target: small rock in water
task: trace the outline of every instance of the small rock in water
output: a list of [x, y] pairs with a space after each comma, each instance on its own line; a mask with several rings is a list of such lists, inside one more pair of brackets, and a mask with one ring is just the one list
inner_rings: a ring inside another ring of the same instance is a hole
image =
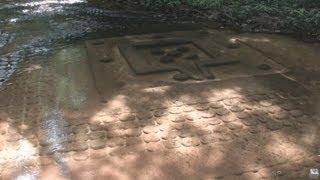
[[190, 78], [189, 75], [188, 75], [184, 73], [177, 73], [179, 74], [176, 74], [172, 77], [176, 80], [179, 81], [185, 81], [189, 79]]
[[259, 66], [258, 64], [258, 69], [264, 70], [268, 70], [272, 69], [270, 65], [266, 64], [260, 64]]

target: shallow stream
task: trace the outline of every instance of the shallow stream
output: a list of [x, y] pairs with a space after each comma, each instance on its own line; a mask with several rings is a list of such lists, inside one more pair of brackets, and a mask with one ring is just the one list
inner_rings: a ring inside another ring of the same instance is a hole
[[71, 43], [75, 43], [90, 38], [99, 38], [149, 32], [163, 32], [163, 31], [184, 29], [197, 27], [192, 19], [186, 20], [179, 20], [173, 16], [168, 22], [168, 16], [159, 15], [146, 12], [124, 12], [101, 9], [90, 6], [86, 0], [5, 0], [0, 3], [0, 86], [18, 69], [19, 63], [25, 59], [36, 56], [44, 57], [48, 56], [53, 49], [63, 47]]

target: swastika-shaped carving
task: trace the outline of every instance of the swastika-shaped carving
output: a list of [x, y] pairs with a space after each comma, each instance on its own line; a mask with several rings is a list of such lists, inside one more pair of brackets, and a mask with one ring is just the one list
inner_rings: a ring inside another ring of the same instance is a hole
[[173, 78], [181, 81], [191, 79], [197, 80], [210, 79], [214, 79], [215, 77], [213, 73], [207, 68], [211, 66], [218, 66], [238, 63], [238, 60], [226, 58], [219, 55], [220, 46], [214, 45], [210, 47], [203, 47], [203, 43], [200, 43], [194, 40], [183, 38], [167, 38], [165, 39], [150, 40], [139, 42], [125, 43], [118, 45], [119, 48], [122, 55], [126, 60], [133, 71], [138, 75], [174, 71], [180, 72], [173, 77]]

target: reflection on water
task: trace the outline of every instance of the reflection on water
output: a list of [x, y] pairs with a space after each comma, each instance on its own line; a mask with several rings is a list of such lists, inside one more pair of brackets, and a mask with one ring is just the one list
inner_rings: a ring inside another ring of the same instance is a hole
[[41, 126], [42, 139], [42, 143], [46, 143], [47, 145], [47, 149], [43, 149], [42, 151], [46, 151], [50, 154], [53, 154], [53, 157], [63, 175], [67, 177], [69, 174], [69, 170], [62, 153], [61, 152], [63, 151], [64, 147], [63, 143], [68, 141], [68, 137], [67, 133], [65, 129], [65, 124], [66, 122], [63, 117], [62, 112], [60, 112], [58, 107], [54, 107], [56, 108], [49, 108], [42, 119]]

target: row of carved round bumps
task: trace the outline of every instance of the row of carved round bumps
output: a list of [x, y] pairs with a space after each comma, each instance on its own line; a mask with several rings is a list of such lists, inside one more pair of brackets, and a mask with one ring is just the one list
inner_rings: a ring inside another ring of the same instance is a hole
[[[141, 135], [146, 138], [146, 142], [154, 141], [160, 138], [166, 139], [169, 137], [179, 136], [180, 137], [185, 137], [189, 134], [190, 136], [199, 135], [204, 135], [209, 134], [213, 131], [207, 127], [222, 124], [220, 123], [224, 122], [217, 118], [206, 118], [205, 120], [193, 121], [189, 121], [182, 117], [176, 117], [172, 116], [171, 115], [172, 119], [167, 116], [162, 118], [166, 123], [157, 123], [160, 118], [156, 119], [156, 122], [148, 121], [150, 123], [144, 123], [142, 124], [138, 122], [140, 121], [122, 122], [108, 123], [103, 126], [95, 125], [90, 125], [90, 133], [105, 133], [107, 138], [111, 138], [124, 137], [126, 138], [131, 137], [137, 137]], [[89, 133], [89, 129], [84, 125], [77, 126], [73, 126], [74, 131], [72, 131], [76, 134], [79, 132]], [[228, 129], [237, 129], [237, 124], [231, 122]], [[86, 130], [78, 129], [81, 127]], [[157, 138], [153, 135], [157, 134]], [[150, 140], [149, 138], [153, 139], [155, 140]]]
[[110, 147], [127, 146], [144, 143], [153, 143], [160, 142], [164, 144], [166, 148], [174, 148], [182, 146], [198, 146], [202, 144], [207, 144], [215, 142], [221, 142], [230, 140], [234, 138], [233, 132], [238, 132], [244, 129], [242, 124], [232, 123], [228, 123], [227, 126], [223, 125], [212, 127], [205, 129], [193, 129], [189, 127], [185, 127], [185, 125], [179, 122], [179, 125], [173, 126], [169, 129], [165, 130], [158, 126], [151, 126], [143, 128], [129, 129], [125, 130], [103, 131], [94, 131], [87, 133], [78, 133], [74, 134], [69, 138], [73, 137], [73, 141], [65, 142], [62, 151], [68, 152], [69, 151], [80, 151], [85, 150], [89, 148], [96, 149], [100, 149], [106, 147]]
[[[281, 115], [284, 116], [284, 110], [289, 112], [292, 116], [297, 117], [301, 116], [304, 112], [301, 111], [297, 105], [288, 101], [276, 104], [273, 100], [264, 100], [256, 102], [247, 101], [242, 99], [234, 98], [232, 99], [228, 99], [221, 101], [217, 102], [205, 103], [200, 103], [193, 105], [189, 105], [175, 106], [156, 110], [150, 111], [142, 111], [134, 113], [123, 113], [112, 117], [110, 116], [106, 116], [106, 122], [113, 122], [117, 121], [126, 122], [131, 122], [138, 121], [141, 123], [145, 123], [152, 122], [151, 118], [152, 119], [161, 117], [169, 115], [178, 115], [188, 113], [197, 112], [201, 118], [210, 118], [216, 116], [214, 115], [222, 116], [230, 114], [231, 112], [235, 113], [242, 113], [242, 115], [240, 114], [239, 117], [245, 116], [243, 119], [247, 116], [245, 114], [249, 112], [253, 114], [258, 114], [264, 112], [272, 115], [279, 116], [278, 118], [281, 119]], [[104, 117], [101, 117], [100, 121], [104, 122]], [[181, 121], [178, 118], [177, 121]], [[189, 118], [190, 120], [193, 118]]]

